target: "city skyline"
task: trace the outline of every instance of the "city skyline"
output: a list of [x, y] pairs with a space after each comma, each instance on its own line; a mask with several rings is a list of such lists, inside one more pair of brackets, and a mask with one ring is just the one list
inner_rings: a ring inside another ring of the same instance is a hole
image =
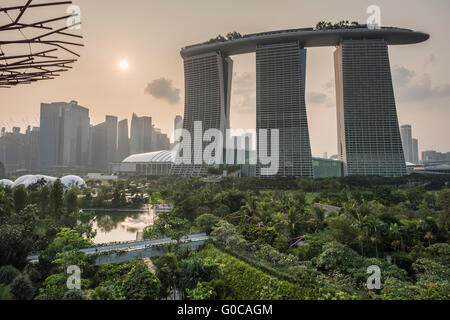
[[[180, 48], [235, 30], [243, 33], [313, 26], [320, 20], [338, 21], [342, 19], [355, 20], [364, 23], [367, 17], [365, 10], [370, 2], [361, 1], [343, 5], [332, 12], [327, 9], [327, 1], [310, 5], [301, 21], [297, 20], [301, 4], [287, 1], [274, 12], [281, 14], [284, 19], [272, 14], [274, 7], [267, 1], [259, 2], [261, 10], [251, 13], [256, 19], [245, 20], [245, 14], [249, 15], [252, 1], [247, 1], [239, 4], [241, 11], [231, 20], [222, 18], [233, 10], [224, 5], [199, 1], [190, 7], [178, 0], [170, 5], [148, 1], [140, 11], [149, 12], [152, 18], [145, 22], [142, 15], [130, 8], [130, 16], [120, 14], [124, 10], [118, 1], [104, 2], [111, 19], [103, 19], [102, 1], [93, 5], [86, 1], [75, 1], [84, 14], [82, 31], [87, 45], [81, 52], [82, 56], [74, 69], [54, 81], [0, 91], [3, 100], [0, 120], [24, 128], [24, 124], [37, 125], [31, 119], [36, 117], [40, 101], [67, 101], [76, 100], [91, 107], [91, 123], [101, 123], [104, 114], [115, 114], [119, 119], [127, 116], [130, 108], [140, 114], [155, 114], [154, 119], [165, 132], [172, 132], [174, 115], [183, 114], [184, 90], [182, 60], [179, 54]], [[384, 1], [378, 1], [382, 11], [382, 24], [386, 26], [398, 26], [429, 32], [432, 36], [429, 41], [415, 46], [414, 51], [404, 47], [389, 48], [400, 124], [409, 123], [414, 126], [416, 135], [420, 137], [420, 150], [436, 150], [444, 152], [450, 149], [450, 142], [445, 138], [448, 134], [448, 128], [445, 124], [450, 115], [448, 104], [450, 91], [445, 72], [449, 63], [444, 56], [448, 46], [445, 40], [445, 33], [449, 29], [441, 12], [448, 11], [449, 3], [437, 0], [431, 7], [416, 1], [399, 1], [394, 4]], [[332, 48], [314, 48], [309, 56], [307, 70], [306, 103], [313, 155], [320, 155], [327, 151], [329, 155], [337, 154], [336, 137], [336, 126], [333, 75]], [[254, 92], [256, 71], [254, 63], [254, 54], [234, 56], [234, 80], [232, 86], [230, 119], [232, 128], [255, 128], [256, 96]], [[102, 47], [103, 38], [97, 35], [100, 31], [109, 42], [113, 34], [123, 35], [130, 30], [126, 27], [122, 30], [109, 20], [128, 21], [133, 14], [137, 14], [130, 37], [121, 37], [116, 49], [109, 46]], [[184, 31], [180, 34], [175, 30], [167, 30], [164, 39], [156, 31], [165, 23], [156, 14], [176, 14]], [[192, 17], [198, 16], [211, 27], [206, 30], [200, 30], [186, 23], [186, 17], [178, 13], [183, 11]], [[418, 12], [429, 19], [418, 20], [402, 13], [406, 4], [411, 12]], [[118, 65], [125, 58], [130, 65], [126, 72], [120, 69]], [[203, 5], [211, 13], [207, 16], [200, 16], [198, 9]], [[210, 8], [224, 10], [216, 16]], [[151, 58], [145, 58], [138, 52], [147, 52]], [[96, 71], [89, 79], [83, 75]], [[106, 81], [99, 80], [107, 74]], [[115, 53], [107, 54], [113, 48]], [[28, 117], [28, 121], [21, 120]]]

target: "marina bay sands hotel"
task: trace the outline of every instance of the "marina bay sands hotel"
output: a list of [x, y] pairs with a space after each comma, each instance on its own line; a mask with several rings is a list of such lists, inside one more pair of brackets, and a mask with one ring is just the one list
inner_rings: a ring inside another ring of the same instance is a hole
[[[225, 135], [225, 130], [230, 127], [230, 107], [233, 61], [229, 56], [256, 52], [256, 129], [258, 142], [260, 129], [279, 129], [279, 169], [277, 177], [312, 177], [313, 173], [309, 131], [305, 104], [306, 60], [307, 47], [336, 46], [334, 54], [337, 110], [338, 145], [339, 160], [343, 162], [345, 175], [401, 176], [406, 174], [406, 164], [401, 141], [388, 52], [388, 45], [403, 45], [419, 43], [428, 40], [429, 34], [405, 29], [386, 27], [375, 29], [360, 26], [354, 28], [319, 30], [310, 28], [267, 32], [241, 36], [229, 40], [223, 39], [185, 47], [180, 51], [184, 61], [185, 83], [185, 97], [184, 128], [194, 133], [194, 121], [203, 122], [203, 131], [212, 128], [218, 129]], [[192, 176], [206, 175], [207, 165], [184, 164], [172, 166], [172, 174]], [[261, 165], [259, 161], [256, 166], [256, 175], [261, 176]]]

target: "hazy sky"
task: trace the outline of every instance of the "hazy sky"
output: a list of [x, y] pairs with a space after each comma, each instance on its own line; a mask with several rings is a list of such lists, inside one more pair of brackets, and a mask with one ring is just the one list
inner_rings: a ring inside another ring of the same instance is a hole
[[[366, 9], [371, 3], [381, 6], [382, 25], [409, 28], [430, 33], [431, 39], [423, 44], [389, 47], [400, 124], [412, 124], [414, 137], [419, 137], [419, 151], [434, 149], [444, 152], [450, 151], [450, 89], [449, 28], [450, 0], [399, 0], [393, 1], [337, 0], [226, 0], [74, 0], [81, 9], [85, 47], [78, 51], [83, 55], [70, 71], [54, 80], [8, 89], [0, 89], [0, 120], [12, 126], [38, 125], [40, 103], [76, 100], [82, 105], [90, 109], [91, 123], [96, 124], [103, 121], [106, 113], [130, 120], [132, 112], [153, 117], [155, 124], [167, 133], [172, 133], [174, 115], [183, 114], [184, 106], [183, 63], [178, 51], [184, 46], [208, 40], [213, 37], [236, 30], [242, 34], [292, 28], [313, 27], [320, 20], [332, 21], [347, 20], [365, 23], [367, 18]], [[336, 108], [334, 83], [333, 48], [308, 48], [307, 77], [307, 109], [313, 155], [336, 154]], [[233, 56], [235, 62], [232, 101], [232, 128], [255, 128], [255, 55]], [[119, 65], [123, 59], [130, 65], [127, 71], [120, 70]], [[0, 6], [11, 3], [11, 0], [0, 0]], [[66, 9], [62, 6], [57, 13], [64, 15]]]

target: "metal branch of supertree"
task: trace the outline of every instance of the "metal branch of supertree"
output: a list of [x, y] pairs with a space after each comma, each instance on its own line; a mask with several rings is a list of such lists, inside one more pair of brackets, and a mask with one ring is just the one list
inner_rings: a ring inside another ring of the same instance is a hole
[[[17, 85], [28, 84], [43, 80], [50, 80], [69, 70], [80, 55], [73, 48], [85, 46], [78, 41], [84, 37], [72, 31], [79, 28], [81, 24], [78, 13], [70, 12], [63, 15], [43, 18], [47, 9], [47, 13], [55, 11], [54, 7], [71, 5], [73, 1], [53, 1], [39, 2], [35, 0], [18, 0], [22, 5], [6, 7], [0, 6], [0, 18], [6, 19], [6, 24], [0, 19], [0, 88], [9, 88]], [[63, 21], [64, 25], [57, 25]]]

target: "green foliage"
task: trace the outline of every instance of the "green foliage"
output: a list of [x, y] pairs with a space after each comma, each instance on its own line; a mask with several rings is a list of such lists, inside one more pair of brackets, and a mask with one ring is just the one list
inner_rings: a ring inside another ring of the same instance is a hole
[[157, 277], [151, 273], [147, 266], [140, 264], [136, 264], [132, 269], [126, 276], [123, 282], [121, 290], [125, 298], [131, 300], [156, 300], [160, 298], [161, 284]]
[[39, 293], [36, 299], [39, 300], [61, 300], [68, 289], [66, 285], [67, 278], [64, 273], [56, 273], [46, 278], [43, 284], [43, 287], [39, 289]]
[[407, 272], [382, 260], [374, 258], [365, 258], [361, 256], [355, 251], [340, 243], [336, 242], [331, 242], [331, 243], [324, 245], [322, 253], [317, 258], [315, 261], [317, 268], [326, 272], [331, 270], [335, 270], [352, 276], [362, 284], [367, 280], [367, 275], [366, 273], [368, 266], [375, 265], [379, 266], [382, 272], [382, 280], [388, 277], [394, 277], [403, 280], [408, 280]]
[[116, 186], [114, 190], [113, 197], [111, 201], [111, 207], [114, 208], [123, 208], [127, 206], [127, 201], [125, 196], [125, 192], [122, 190], [121, 190], [119, 186]]
[[10, 285], [11, 294], [12, 293], [16, 300], [31, 300], [33, 299], [35, 290], [28, 276], [24, 275], [18, 275], [13, 281]]
[[314, 295], [314, 291], [310, 288], [280, 280], [272, 276], [270, 276], [240, 260], [221, 252], [212, 246], [208, 246], [203, 252], [204, 255], [213, 259], [220, 264], [220, 270], [222, 275], [221, 279], [223, 279], [229, 291], [228, 297], [232, 299], [243, 300], [276, 300], [285, 299], [289, 300], [296, 299], [310, 299], [317, 298], [318, 295]]
[[385, 282], [383, 287], [382, 294], [382, 299], [385, 300], [450, 300], [450, 285], [448, 281], [446, 281], [440, 284], [429, 283], [419, 282], [417, 284], [413, 284], [409, 282], [405, 282], [394, 278], [388, 278]]
[[415, 272], [415, 276], [419, 282], [435, 283], [444, 280], [450, 279], [450, 269], [449, 265], [443, 265], [429, 259], [423, 258], [418, 260], [413, 263], [412, 267]]
[[13, 296], [11, 292], [9, 286], [8, 286], [1, 284], [0, 285], [0, 301], [13, 300]]
[[145, 228], [143, 234], [144, 239], [152, 239], [164, 237], [169, 237], [176, 240], [180, 240], [184, 236], [188, 234], [190, 229], [190, 225], [189, 221], [180, 218], [173, 212], [163, 212], [158, 214], [158, 219], [155, 220], [154, 224]]
[[198, 282], [196, 287], [193, 289], [187, 289], [188, 298], [192, 300], [220, 300], [226, 298], [226, 283], [222, 280], [214, 280], [209, 282]]
[[327, 226], [328, 224], [327, 230], [331, 237], [336, 241], [350, 246], [353, 245], [358, 235], [358, 232], [351, 218], [345, 215], [341, 215], [343, 216], [333, 217], [327, 219]]
[[62, 300], [86, 300], [86, 299], [82, 291], [80, 290], [68, 290], [64, 295]]
[[20, 274], [20, 271], [18, 270], [14, 267], [10, 265], [6, 266], [4, 266], [0, 267], [0, 284], [8, 285], [12, 283], [15, 278]]
[[238, 229], [239, 233], [243, 235], [243, 236], [247, 241], [254, 242], [256, 241], [272, 245], [274, 241], [277, 236], [277, 233], [274, 227], [264, 227], [246, 223], [247, 224], [241, 224]]
[[176, 282], [178, 277], [179, 269], [178, 261], [176, 255], [172, 253], [171, 253], [155, 258], [154, 257], [153, 262], [156, 268], [156, 277], [161, 281], [162, 296], [165, 297], [169, 296], [175, 290], [176, 286]]
[[21, 212], [25, 207], [27, 204], [28, 199], [28, 195], [27, 191], [23, 185], [20, 185], [15, 188], [14, 187], [13, 194], [15, 210], [17, 213]]
[[205, 232], [209, 235], [211, 232], [213, 228], [218, 222], [220, 219], [217, 217], [211, 214], [203, 214], [196, 219], [196, 224], [199, 228], [201, 232]]
[[91, 296], [90, 296], [92, 300], [100, 300], [104, 301], [111, 300], [125, 300], [125, 297], [122, 295], [121, 290], [121, 286], [111, 282], [107, 282], [107, 283], [97, 287], [91, 292]]
[[14, 202], [11, 196], [3, 190], [0, 190], [0, 218], [3, 219], [11, 215], [14, 206]]
[[79, 209], [78, 206], [78, 195], [76, 190], [72, 189], [66, 192], [64, 196], [64, 203], [65, 209], [67, 213], [77, 213]]
[[198, 282], [209, 282], [213, 280], [219, 279], [220, 273], [219, 268], [219, 264], [210, 258], [205, 258], [203, 259], [195, 256], [193, 257], [182, 261], [180, 265], [179, 286], [183, 293], [188, 289], [194, 289]]
[[87, 239], [84, 238], [75, 230], [67, 228], [63, 228], [57, 234], [54, 240], [40, 256], [39, 260], [41, 268], [44, 274], [49, 275], [52, 271], [65, 272], [66, 268], [71, 265], [76, 265], [82, 268], [88, 264], [86, 255], [78, 250], [80, 249], [90, 247], [92, 243]]
[[63, 208], [64, 198], [63, 200], [64, 192], [64, 187], [60, 180], [58, 178], [53, 184], [51, 187], [50, 192], [50, 210], [51, 214], [55, 217], [60, 217], [63, 213]]

